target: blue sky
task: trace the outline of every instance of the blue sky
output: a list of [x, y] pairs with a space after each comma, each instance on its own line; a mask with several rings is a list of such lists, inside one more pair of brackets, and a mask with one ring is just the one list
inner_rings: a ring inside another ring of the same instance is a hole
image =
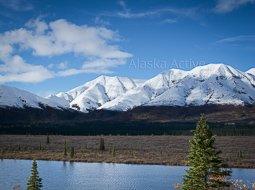
[[55, 92], [68, 90], [102, 74], [124, 76], [135, 78], [149, 78], [161, 72], [171, 68], [190, 69], [197, 65], [212, 63], [225, 63], [243, 71], [255, 67], [255, 0], [247, 0], [173, 1], [154, 0], [132, 1], [67, 1], [63, 0], [59, 1], [13, 0], [0, 0], [0, 83], [24, 89], [44, 96]]

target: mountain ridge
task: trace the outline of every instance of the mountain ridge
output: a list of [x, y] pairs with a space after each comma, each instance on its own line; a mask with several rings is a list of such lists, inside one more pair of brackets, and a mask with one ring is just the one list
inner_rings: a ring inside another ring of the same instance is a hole
[[196, 67], [188, 71], [177, 69], [171, 69], [161, 73], [147, 80], [133, 79], [127, 77], [109, 76], [102, 75], [77, 87], [66, 92], [60, 92], [43, 98], [26, 91], [3, 85], [0, 86], [0, 107], [19, 107], [17, 108], [27, 107], [42, 108], [43, 105], [59, 109], [68, 109], [70, 108], [87, 113], [92, 110], [101, 110], [99, 109], [118, 111], [125, 111], [142, 106], [199, 106], [211, 104], [222, 105], [249, 105], [255, 103], [255, 76], [253, 72], [255, 68], [248, 70], [250, 71], [243, 72], [228, 65], [220, 64], [210, 64]]
[[[163, 72], [148, 80], [140, 87], [134, 91], [130, 91], [114, 100], [103, 105], [99, 109], [119, 110], [125, 111], [132, 108], [145, 105], [148, 106], [152, 105], [154, 106], [158, 105], [177, 106], [199, 105], [212, 104], [234, 104], [236, 105], [253, 104], [255, 97], [255, 82], [254, 77], [249, 75], [244, 72], [235, 69], [230, 66], [219, 64], [209, 64], [209, 65], [197, 67], [189, 71], [178, 70], [174, 69], [167, 72]], [[140, 100], [134, 99], [134, 97], [139, 97]]]
[[65, 108], [62, 104], [56, 102], [49, 99], [44, 98], [27, 91], [19, 89], [14, 87], [10, 87], [5, 85], [0, 85], [0, 107], [15, 107], [19, 108], [30, 107], [34, 108], [43, 109], [43, 107], [51, 107], [56, 109], [60, 109]]

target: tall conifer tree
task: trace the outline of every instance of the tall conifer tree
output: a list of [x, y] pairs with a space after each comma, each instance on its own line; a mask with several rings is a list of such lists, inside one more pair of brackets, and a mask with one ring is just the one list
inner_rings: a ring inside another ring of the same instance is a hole
[[64, 156], [67, 156], [67, 143], [65, 139], [64, 146]]
[[190, 142], [190, 150], [188, 158], [189, 169], [184, 177], [184, 182], [182, 188], [184, 190], [206, 190], [215, 188], [218, 189], [222, 187], [228, 186], [227, 178], [230, 174], [229, 170], [222, 169], [223, 165], [224, 166], [219, 156], [219, 151], [214, 147], [215, 139], [207, 124], [206, 119], [203, 114], [197, 124], [196, 130], [195, 130], [193, 138]]
[[34, 160], [33, 160], [31, 172], [31, 175], [28, 180], [27, 185], [27, 190], [41, 190], [42, 186], [42, 180], [39, 176], [39, 174], [37, 168], [37, 162]]
[[104, 139], [102, 138], [100, 138], [99, 150], [104, 151], [105, 150], [105, 146]]

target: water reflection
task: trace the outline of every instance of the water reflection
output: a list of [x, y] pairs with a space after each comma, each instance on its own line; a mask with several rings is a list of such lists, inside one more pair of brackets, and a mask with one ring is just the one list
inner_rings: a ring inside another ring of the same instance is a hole
[[[63, 161], [38, 161], [38, 168], [40, 176], [43, 180], [44, 190], [60, 189], [77, 190], [77, 189], [98, 190], [156, 190], [169, 190], [173, 189], [174, 185], [182, 180], [182, 177], [185, 172], [186, 167], [176, 166], [143, 165], [112, 164], [98, 163], [61, 162]], [[31, 165], [31, 160], [2, 160], [0, 163], [0, 189], [3, 190], [11, 189], [15, 186], [19, 185], [22, 189], [26, 189], [26, 181], [30, 173]], [[232, 174], [234, 179], [243, 179], [247, 182], [254, 182], [255, 170], [253, 169], [234, 169]]]

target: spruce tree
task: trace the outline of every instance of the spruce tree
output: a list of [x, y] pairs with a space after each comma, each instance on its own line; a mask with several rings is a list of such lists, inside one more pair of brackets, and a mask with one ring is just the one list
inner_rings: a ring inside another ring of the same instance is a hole
[[43, 150], [42, 149], [41, 141], [39, 145], [39, 150]]
[[114, 147], [113, 145], [112, 150], [112, 156], [115, 157], [116, 155], [115, 145]]
[[189, 168], [184, 178], [184, 182], [182, 188], [184, 190], [206, 190], [215, 188], [218, 189], [222, 187], [228, 186], [226, 179], [230, 174], [229, 170], [222, 169], [223, 165], [224, 166], [219, 156], [220, 152], [214, 147], [215, 139], [207, 124], [206, 119], [203, 114], [198, 122], [197, 126], [192, 139], [190, 142], [190, 150], [188, 158], [188, 162]]
[[104, 151], [105, 149], [104, 139], [102, 138], [100, 138], [100, 141], [99, 150]]
[[71, 147], [70, 157], [73, 158], [75, 153], [74, 151], [74, 147]]
[[46, 144], [49, 144], [50, 142], [49, 134], [48, 136], [47, 134]]
[[34, 160], [33, 160], [31, 172], [31, 175], [28, 180], [27, 185], [27, 190], [40, 190], [42, 187], [42, 180], [39, 176], [39, 174], [37, 168], [37, 162]]
[[67, 143], [65, 139], [64, 146], [64, 156], [67, 156]]

